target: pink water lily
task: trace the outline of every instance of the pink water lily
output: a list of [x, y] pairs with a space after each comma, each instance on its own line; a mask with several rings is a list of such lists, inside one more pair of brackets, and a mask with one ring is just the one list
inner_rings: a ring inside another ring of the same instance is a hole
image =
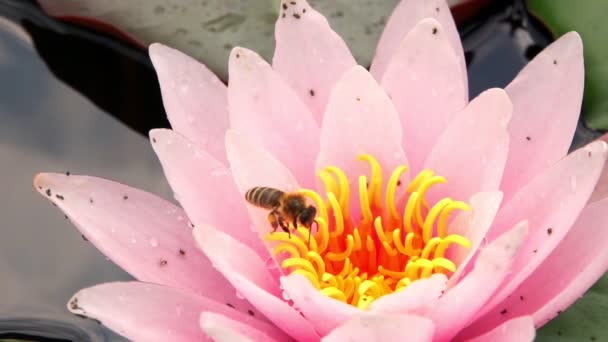
[[[276, 49], [271, 66], [251, 50], [236, 47], [229, 58], [230, 85], [224, 86], [206, 67], [176, 50], [157, 44], [149, 47], [173, 130], [151, 130], [150, 138], [181, 208], [151, 194], [115, 182], [87, 176], [39, 174], [34, 182], [38, 190], [59, 206], [91, 242], [140, 281], [101, 284], [78, 292], [67, 305], [71, 311], [94, 318], [129, 339], [149, 341], [230, 340], [275, 341], [531, 341], [537, 329], [570, 305], [608, 269], [607, 242], [608, 200], [591, 196], [607, 156], [607, 143], [597, 141], [567, 155], [577, 122], [583, 91], [583, 59], [581, 38], [569, 32], [539, 54], [505, 89], [489, 89], [469, 102], [463, 50], [447, 5], [441, 0], [426, 1], [402, 0], [388, 22], [369, 72], [356, 64], [344, 42], [305, 0], [283, 1], [276, 26]], [[272, 232], [267, 210], [245, 202], [244, 192], [259, 185], [299, 194], [317, 208], [315, 225], [289, 224], [289, 232]]]

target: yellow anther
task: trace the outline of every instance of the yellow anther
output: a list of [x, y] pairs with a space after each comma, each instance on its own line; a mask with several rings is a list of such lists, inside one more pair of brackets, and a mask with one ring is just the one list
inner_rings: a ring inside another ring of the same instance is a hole
[[369, 253], [368, 264], [368, 269], [371, 270], [376, 270], [377, 266], [376, 248], [373, 239], [368, 234], [366, 242], [366, 248]]
[[382, 184], [383, 178], [382, 171], [381, 167], [379, 163], [375, 158], [368, 154], [360, 154], [357, 159], [361, 161], [366, 161], [369, 163], [371, 170], [369, 192], [372, 204], [381, 208]]
[[434, 237], [429, 240], [426, 244], [420, 256], [420, 258], [425, 259], [429, 259], [431, 254], [432, 253], [433, 253], [441, 241], [441, 239], [437, 237]]
[[406, 277], [406, 273], [404, 272], [399, 272], [385, 269], [384, 267], [380, 266], [378, 268], [378, 272], [383, 275], [399, 279]]
[[299, 226], [297, 230], [297, 232], [306, 242], [309, 248], [309, 250], [313, 251], [317, 251], [318, 249], [316, 238], [312, 231], [312, 227], [309, 229], [305, 227]]
[[354, 279], [349, 277], [350, 278], [346, 278], [344, 284], [344, 291], [343, 291], [347, 300], [351, 299], [354, 293], [355, 288], [355, 284]]
[[393, 236], [393, 242], [395, 246], [399, 253], [406, 255], [407, 255], [407, 253], [403, 240], [405, 239], [401, 237], [401, 230], [399, 229], [395, 229], [392, 234]]
[[398, 253], [398, 251], [391, 246], [388, 242], [384, 241], [382, 241], [382, 245], [385, 251], [391, 256], [396, 256]]
[[285, 252], [289, 254], [291, 258], [299, 258], [300, 254], [296, 248], [292, 245], [287, 243], [282, 243], [274, 247], [272, 255], [276, 257], [279, 254]]
[[346, 297], [344, 293], [335, 287], [328, 287], [321, 290], [322, 293], [329, 297], [339, 300], [343, 302], [346, 302]]
[[421, 250], [419, 247], [417, 247], [420, 243], [420, 236], [419, 236], [414, 233], [407, 233], [405, 241], [405, 245], [406, 255], [410, 256], [415, 256], [420, 254]]
[[322, 287], [321, 286], [315, 274], [309, 272], [303, 269], [296, 269], [291, 272], [291, 274], [299, 274], [307, 278], [315, 288], [319, 289]]
[[346, 238], [346, 247], [344, 251], [340, 253], [335, 253], [331, 252], [327, 253], [327, 258], [332, 261], [341, 261], [347, 258], [352, 252], [354, 243], [354, 239], [352, 235], [349, 234]]
[[326, 170], [321, 170], [317, 173], [322, 182], [328, 194], [330, 192], [336, 194], [340, 194], [340, 189], [338, 184], [335, 179], [330, 172], [325, 169]]
[[448, 205], [453, 201], [449, 198], [444, 198], [434, 205], [431, 209], [427, 216], [423, 226], [423, 239], [425, 243], [428, 243], [433, 233], [435, 222], [442, 211]]
[[419, 206], [421, 205], [425, 207], [429, 207], [425, 197], [427, 191], [434, 185], [443, 183], [447, 183], [447, 181], [444, 177], [438, 176], [433, 176], [427, 178], [422, 181], [418, 189], [418, 191], [422, 200], [422, 202], [420, 202]]
[[430, 170], [428, 169], [424, 169], [411, 181], [407, 188], [407, 193], [411, 193], [417, 190], [420, 185], [420, 183], [427, 179], [427, 178], [432, 177], [434, 173]]
[[407, 171], [407, 166], [398, 166], [393, 172], [390, 177], [388, 182], [386, 191], [385, 204], [389, 214], [391, 218], [395, 221], [400, 221], [400, 216], [397, 210], [396, 205], [396, 190], [400, 181], [400, 178], [403, 173]]
[[300, 258], [288, 258], [282, 261], [281, 267], [286, 269], [287, 268], [303, 269], [304, 270], [311, 273], [312, 274], [317, 274], [316, 270], [310, 261]]
[[410, 197], [406, 205], [404, 217], [404, 223], [405, 231], [409, 233], [414, 232], [413, 223], [413, 219], [415, 215], [416, 207], [416, 203], [417, 205], [419, 195], [417, 192], [413, 192], [410, 196]]
[[358, 303], [357, 305], [359, 309], [366, 310], [367, 308], [375, 299], [373, 296], [361, 295], [358, 301]]
[[444, 257], [446, 249], [452, 244], [457, 244], [465, 248], [470, 248], [471, 246], [470, 241], [464, 237], [456, 234], [452, 234], [442, 239], [435, 252], [434, 257]]
[[359, 287], [358, 292], [361, 295], [369, 295], [377, 298], [378, 297], [382, 294], [382, 292], [380, 288], [376, 282], [372, 280], [364, 280]]
[[470, 207], [466, 203], [459, 201], [452, 201], [449, 205], [445, 207], [440, 216], [438, 224], [438, 237], [444, 238], [447, 234], [447, 229], [449, 216], [451, 212], [457, 209], [461, 210], [466, 211], [470, 210]]
[[294, 245], [298, 250], [300, 255], [306, 255], [308, 251], [308, 247], [305, 241], [297, 238], [290, 238], [289, 234], [285, 232], [275, 232], [267, 235], [263, 238], [268, 241], [275, 241]]
[[455, 272], [456, 268], [453, 262], [445, 258], [436, 258], [432, 260], [433, 266], [434, 267], [440, 267], [445, 269], [451, 272]]
[[362, 246], [362, 243], [360, 235], [359, 230], [358, 228], [355, 228], [353, 232], [354, 241], [354, 245], [353, 249], [354, 251], [358, 251], [361, 250]]
[[346, 276], [350, 271], [351, 273], [351, 263], [350, 258], [346, 258], [344, 261], [344, 264], [341, 271], [338, 274], [338, 276], [342, 278]]
[[307, 253], [307, 257], [310, 262], [315, 266], [316, 273], [321, 275], [326, 274], [325, 265], [325, 264], [322, 258], [317, 252], [311, 251]]
[[391, 239], [386, 235], [385, 234], [382, 224], [382, 218], [380, 217], [376, 217], [376, 219], [374, 221], [374, 227], [377, 235], [381, 242], [382, 241], [391, 241]]
[[337, 199], [333, 193], [327, 193], [328, 201], [332, 209], [335, 220], [335, 230], [332, 232], [330, 232], [330, 238], [334, 238], [334, 237], [342, 235], [344, 231], [344, 220], [340, 206]]
[[317, 224], [318, 228], [317, 236], [318, 235], [320, 236], [320, 240], [318, 248], [318, 252], [320, 253], [324, 253], [327, 249], [329, 242], [329, 230], [327, 222], [321, 217], [317, 217], [315, 220]]
[[398, 291], [403, 289], [411, 283], [411, 281], [409, 278], [405, 277], [401, 279], [397, 282], [396, 289]]
[[339, 202], [341, 206], [343, 214], [346, 218], [350, 218], [349, 211], [350, 190], [350, 186], [347, 177], [341, 169], [334, 166], [330, 166], [326, 168], [326, 170], [333, 173], [338, 179], [339, 186], [340, 190], [339, 195]]
[[361, 175], [358, 179], [359, 190], [359, 194], [362, 218], [363, 223], [367, 223], [372, 221], [372, 214], [370, 206], [370, 202], [368, 194], [367, 185], [367, 178], [365, 175]]

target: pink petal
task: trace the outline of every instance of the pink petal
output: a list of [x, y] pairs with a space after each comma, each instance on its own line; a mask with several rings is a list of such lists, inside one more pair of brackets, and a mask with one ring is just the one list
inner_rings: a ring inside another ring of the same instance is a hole
[[237, 241], [228, 235], [209, 226], [196, 226], [193, 231], [194, 237], [198, 245], [211, 261], [216, 269], [224, 275], [228, 272], [237, 272], [248, 279], [256, 285], [269, 292], [275, 295], [279, 295], [278, 285], [273, 276], [269, 273], [264, 260], [248, 247]]
[[295, 4], [288, 0], [281, 0], [282, 7], [275, 27], [276, 46], [273, 61], [273, 68], [289, 83], [313, 114], [317, 122], [320, 122], [332, 88], [345, 71], [356, 65], [356, 63], [343, 39], [331, 29], [325, 17], [312, 8], [305, 0], [300, 0]]
[[572, 153], [552, 167], [539, 175], [518, 192], [498, 213], [494, 226], [487, 234], [490, 241], [501, 232], [501, 228], [523, 219], [528, 219], [531, 228], [530, 232], [513, 265], [512, 272], [478, 317], [487, 312], [501, 302], [519, 286], [546, 258], [560, 242], [570, 229], [586, 203], [596, 183], [607, 156], [608, 146], [604, 141], [597, 141]]
[[433, 170], [437, 175], [444, 176], [448, 183], [431, 190], [431, 196], [449, 197], [460, 200], [469, 198], [477, 192], [498, 190], [507, 156], [509, 138], [506, 127], [511, 114], [512, 107], [508, 97], [503, 90], [495, 88], [483, 92], [455, 117], [440, 137], [428, 157], [424, 167]]
[[495, 192], [481, 192], [472, 196], [469, 202], [471, 210], [462, 213], [448, 228], [449, 234], [458, 234], [468, 238], [471, 244], [470, 249], [461, 248], [457, 248], [453, 250], [448, 250], [450, 260], [454, 261], [458, 268], [448, 281], [448, 288], [454, 286], [470, 267], [470, 263], [481, 247], [487, 232], [490, 228], [502, 201], [502, 192], [497, 191]]
[[257, 142], [290, 169], [295, 171], [299, 181], [303, 184], [310, 186], [314, 185], [315, 176], [313, 172], [314, 160], [318, 152], [319, 140], [319, 130], [318, 125], [311, 113], [295, 92], [271, 68], [261, 57], [254, 52], [243, 48], [234, 48], [231, 54], [229, 63], [230, 81], [228, 89], [228, 99], [230, 110], [230, 127], [240, 132], [253, 141]]
[[531, 61], [505, 89], [513, 101], [514, 110], [512, 119], [509, 125], [509, 133], [511, 138], [509, 155], [502, 188], [505, 193], [505, 199], [509, 199], [538, 173], [555, 163], [567, 154], [578, 120], [582, 101], [584, 77], [583, 50], [581, 38], [575, 31], [565, 35], [545, 49]]
[[[589, 201], [594, 202], [602, 199], [608, 197], [608, 168], [605, 164], [602, 172], [594, 190]], [[602, 140], [608, 142], [608, 133], [601, 136], [598, 140]]]
[[534, 326], [534, 322], [530, 316], [524, 316], [512, 319], [497, 327], [491, 331], [472, 339], [466, 341], [469, 342], [524, 342], [528, 341], [530, 342], [534, 340], [536, 331]]
[[428, 278], [418, 280], [409, 285], [403, 290], [382, 297], [372, 302], [369, 308], [370, 312], [385, 313], [418, 313], [418, 310], [437, 301], [441, 296], [446, 288], [447, 277], [442, 274], [435, 274]]
[[[234, 131], [228, 131], [226, 135], [226, 144], [228, 157], [235, 181], [244, 201], [244, 193], [251, 188], [258, 186], [263, 186], [275, 188], [287, 192], [294, 191], [300, 188], [294, 177], [288, 169], [265, 150], [238, 132]], [[251, 229], [256, 231], [261, 239], [272, 230], [267, 218], [269, 210], [247, 205], [252, 225]]]
[[449, 8], [444, 0], [402, 0], [396, 7], [387, 23], [377, 47], [376, 52], [371, 65], [370, 71], [377, 80], [381, 80], [384, 75], [393, 56], [399, 48], [399, 44], [418, 22], [426, 18], [433, 18], [439, 22], [444, 29], [454, 51], [460, 57], [461, 72], [461, 76], [465, 83], [465, 91], [464, 95], [467, 96], [468, 92], [466, 84], [467, 76], [463, 50], [460, 38]]
[[270, 329], [259, 330], [259, 328], [227, 317], [223, 315], [207, 311], [201, 314], [200, 321], [201, 328], [210, 338], [217, 342], [224, 341], [266, 341], [270, 342], [279, 341], [285, 341], [289, 339], [283, 332], [274, 326], [269, 325]]
[[149, 193], [107, 180], [85, 176], [54, 174], [38, 174], [33, 182], [38, 191], [46, 196], [63, 211], [91, 243], [116, 263], [140, 281], [150, 282], [188, 289], [200, 294], [213, 293], [215, 298], [222, 301], [234, 301], [236, 297], [228, 282], [212, 267], [210, 262], [196, 246], [185, 213], [179, 208], [164, 200]]
[[453, 116], [467, 104], [466, 81], [462, 76], [461, 63], [461, 56], [455, 53], [443, 27], [436, 20], [429, 18], [421, 21], [409, 32], [392, 57], [381, 83], [384, 88], [391, 98], [400, 115], [403, 134], [403, 145], [405, 149], [412, 169], [416, 171], [420, 170], [427, 156], [441, 134], [448, 125]]
[[[356, 66], [347, 72], [335, 87], [328, 104], [326, 113], [323, 119], [321, 135], [321, 150], [317, 158], [316, 167], [317, 171], [328, 166], [336, 166], [342, 168], [349, 178], [350, 184], [357, 184], [358, 175], [369, 175], [369, 164], [358, 160], [358, 156], [363, 153], [371, 154], [379, 161], [384, 171], [384, 179], [388, 179], [394, 168], [400, 165], [408, 165], [405, 155], [401, 146], [402, 136], [398, 114], [389, 98], [368, 72], [360, 66]], [[359, 200], [351, 200], [351, 206], [354, 213], [358, 212]], [[401, 177], [403, 182], [407, 182], [408, 173]]]
[[240, 302], [225, 302], [195, 294], [191, 292], [172, 287], [155, 284], [136, 282], [114, 282], [94, 286], [80, 291], [74, 295], [68, 304], [68, 308], [71, 312], [96, 319], [106, 326], [129, 339], [139, 341], [210, 341], [199, 327], [199, 316], [202, 311], [212, 311], [252, 326], [257, 330], [277, 333], [273, 326], [248, 314], [237, 311]]
[[243, 202], [243, 198], [235, 184], [230, 169], [180, 135], [171, 130], [157, 129], [150, 132], [153, 147], [161, 162], [166, 176], [174, 192], [187, 213], [191, 221], [196, 225], [208, 225], [221, 228], [221, 230], [252, 249], [259, 255], [263, 257], [268, 257], [268, 252], [258, 237], [250, 228], [249, 218]]
[[310, 323], [297, 311], [282, 299], [264, 290], [238, 272], [230, 269], [230, 266], [223, 269], [226, 277], [236, 289], [238, 293], [254, 305], [272, 322], [286, 333], [298, 341], [318, 341], [319, 337]]
[[226, 87], [208, 68], [194, 59], [178, 51], [158, 43], [149, 46], [150, 57], [158, 76], [162, 94], [164, 106], [173, 129], [182, 134], [205, 150], [222, 163], [226, 162], [224, 143], [224, 134], [228, 127], [228, 119]]
[[326, 342], [341, 342], [345, 341], [356, 342], [399, 342], [403, 341], [414, 342], [426, 342], [432, 340], [434, 327], [432, 321], [422, 317], [411, 315], [397, 315], [365, 314], [354, 318], [325, 336], [321, 341]]
[[[603, 275], [608, 268], [608, 251], [604, 248], [608, 243], [608, 198], [588, 205], [581, 213], [576, 223], [556, 249], [551, 253], [532, 275], [527, 278], [517, 289], [484, 317], [467, 329], [467, 334], [472, 335], [489, 327], [497, 326], [509, 318], [521, 315], [533, 315], [536, 326], [541, 326], [564, 310], [576, 300]], [[501, 315], [497, 312], [507, 310], [508, 314]]]
[[429, 309], [429, 317], [435, 322], [436, 328], [434, 341], [448, 341], [468, 324], [480, 307], [487, 301], [510, 271], [511, 265], [515, 256], [527, 233], [527, 222], [522, 222], [483, 249], [476, 260], [473, 270], [433, 305]]
[[296, 308], [301, 311], [319, 334], [324, 335], [328, 333], [362, 311], [355, 307], [324, 295], [318, 290], [311, 285], [309, 280], [300, 275], [295, 274], [281, 278], [281, 284], [287, 297], [293, 301]]

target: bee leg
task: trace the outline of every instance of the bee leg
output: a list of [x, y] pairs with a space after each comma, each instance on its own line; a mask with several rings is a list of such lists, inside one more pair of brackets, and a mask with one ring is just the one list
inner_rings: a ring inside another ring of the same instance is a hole
[[277, 232], [276, 231], [279, 226], [279, 223], [276, 216], [276, 213], [273, 209], [268, 215], [268, 220], [270, 223], [273, 229], [273, 232]]
[[278, 222], [283, 231], [287, 232], [289, 236], [290, 239], [291, 237], [291, 230], [290, 230], [288, 225], [285, 220], [281, 217], [279, 215], [278, 220]]

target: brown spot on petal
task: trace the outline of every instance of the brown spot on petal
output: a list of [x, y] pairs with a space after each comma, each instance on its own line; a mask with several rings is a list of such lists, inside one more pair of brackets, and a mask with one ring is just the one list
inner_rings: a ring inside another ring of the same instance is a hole
[[530, 136], [526, 136], [526, 140], [530, 141], [531, 139], [531, 137]]
[[504, 315], [508, 313], [508, 310], [506, 308], [500, 311], [501, 316], [502, 315]]
[[558, 64], [557, 60], [553, 60], [553, 64], [556, 65]]
[[179, 253], [181, 256], [185, 256], [186, 255], [186, 251], [183, 249], [179, 249]]
[[128, 195], [123, 195], [123, 199], [126, 200], [128, 200]]
[[168, 263], [168, 261], [163, 259], [162, 258], [159, 262], [159, 265], [162, 266], [166, 266]]
[[293, 13], [293, 17], [297, 19], [300, 19], [301, 18], [300, 14], [296, 13]]
[[432, 33], [433, 35], [437, 34], [438, 30], [437, 27], [433, 27], [432, 29]]
[[70, 176], [71, 175], [70, 171], [66, 171], [66, 174], [65, 172], [66, 176]]
[[284, 10], [288, 9], [288, 6], [285, 2], [284, 4], [283, 2], [282, 7]]
[[78, 302], [78, 298], [71, 299], [73, 300], [69, 302], [70, 309], [74, 310], [78, 310], [79, 309]]
[[236, 308], [235, 307], [234, 305], [230, 303], [226, 303], [226, 305], [232, 308]]
[[553, 229], [552, 228], [548, 228], [547, 230], [547, 234], [550, 235], [552, 235], [553, 231]]
[[255, 316], [255, 314], [252, 310], [248, 310], [248, 314], [251, 316]]
[[51, 189], [48, 189], [45, 191], [46, 195], [50, 197], [52, 194]]
[[309, 92], [310, 96], [315, 96], [315, 92], [314, 89], [310, 89]]
[[57, 194], [55, 195], [57, 199], [62, 200], [64, 200], [64, 197], [61, 195]]

